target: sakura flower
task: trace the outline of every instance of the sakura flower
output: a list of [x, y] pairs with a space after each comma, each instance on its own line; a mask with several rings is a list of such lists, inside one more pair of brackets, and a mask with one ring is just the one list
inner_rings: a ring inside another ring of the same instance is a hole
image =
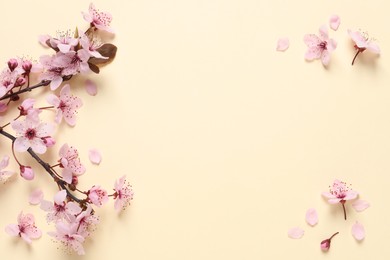
[[280, 38], [277, 43], [277, 45], [276, 50], [278, 51], [282, 51], [282, 52], [288, 49], [290, 43], [288, 38]]
[[345, 205], [344, 205], [346, 201], [356, 199], [358, 195], [358, 193], [357, 192], [352, 190], [348, 187], [347, 187], [346, 183], [336, 179], [330, 188], [329, 192], [323, 192], [322, 194], [328, 201], [331, 204], [341, 203], [343, 208], [345, 221], [346, 219], [346, 214]]
[[84, 74], [90, 72], [90, 67], [89, 69], [88, 61], [91, 55], [90, 56], [89, 52], [83, 49], [81, 49], [76, 52], [77, 51], [70, 51], [64, 54], [60, 53], [57, 54], [59, 54], [56, 58], [57, 62], [62, 65], [63, 69], [62, 73], [65, 75], [74, 75], [80, 72]]
[[348, 30], [348, 33], [355, 44], [354, 47], [357, 51], [352, 61], [352, 65], [353, 65], [358, 55], [366, 50], [368, 50], [374, 53], [379, 55], [380, 53], [380, 49], [376, 42], [365, 33], [360, 33], [362, 32], [356, 31]]
[[102, 43], [98, 40], [95, 38], [89, 39], [93, 36], [85, 35], [86, 34], [82, 35], [80, 39], [80, 43], [83, 49], [87, 51], [92, 57], [103, 59], [108, 59], [108, 57], [105, 57], [100, 54], [97, 50], [98, 49], [102, 46]]
[[73, 176], [79, 176], [85, 173], [85, 167], [81, 164], [78, 153], [77, 149], [73, 147], [68, 145], [69, 144], [64, 144], [60, 149], [59, 153], [60, 157], [60, 167], [64, 168], [64, 169], [62, 174], [64, 179], [68, 184], [72, 183]]
[[302, 237], [304, 234], [304, 230], [298, 227], [293, 227], [295, 228], [291, 228], [288, 232], [288, 237], [292, 238], [293, 239], [298, 239], [302, 238]]
[[305, 59], [309, 61], [316, 59], [321, 59], [323, 65], [326, 66], [330, 63], [330, 53], [336, 49], [337, 45], [335, 40], [329, 38], [328, 33], [326, 26], [321, 26], [319, 30], [319, 36], [312, 34], [308, 34], [304, 36], [304, 41], [308, 48], [308, 49], [305, 55]]
[[41, 189], [36, 189], [32, 192], [31, 193], [29, 197], [29, 202], [31, 205], [35, 205], [40, 204], [43, 199], [44, 195]]
[[46, 80], [50, 81], [50, 86], [51, 90], [55, 90], [56, 89], [60, 86], [63, 81], [63, 76], [65, 76], [63, 72], [64, 68], [64, 64], [59, 63], [56, 59], [57, 56], [58, 58], [58, 52], [55, 56], [51, 56], [45, 55], [40, 57], [40, 62], [43, 67], [45, 71], [41, 74], [40, 79], [41, 80]]
[[24, 100], [20, 106], [18, 106], [19, 111], [20, 109], [20, 114], [21, 116], [25, 116], [35, 110], [39, 113], [39, 111], [38, 109], [34, 109], [35, 100], [31, 98], [28, 98]]
[[114, 192], [115, 190], [114, 196], [115, 202], [114, 206], [117, 211], [119, 211], [126, 208], [126, 206], [130, 204], [130, 202], [133, 198], [134, 193], [131, 185], [127, 183], [127, 182], [125, 178], [127, 177], [124, 175], [118, 180], [116, 180], [114, 187]]
[[78, 224], [78, 234], [82, 235], [85, 238], [89, 236], [90, 236], [91, 232], [94, 231], [95, 227], [99, 222], [99, 218], [95, 215], [90, 204], [88, 204], [87, 209], [81, 212], [77, 217], [75, 222], [79, 223]]
[[54, 197], [54, 202], [43, 200], [41, 202], [41, 209], [47, 212], [48, 212], [47, 217], [47, 221], [50, 222], [56, 222], [62, 219], [69, 221], [71, 221], [75, 216], [81, 212], [81, 209], [79, 205], [73, 202], [66, 202], [66, 198], [67, 194], [66, 190], [60, 190]]
[[340, 233], [338, 232], [334, 233], [330, 238], [323, 240], [320, 244], [321, 250], [324, 251], [328, 251], [330, 247], [331, 243], [331, 241], [335, 235], [336, 237], [336, 235]]
[[78, 97], [75, 96], [70, 93], [70, 86], [71, 85], [67, 84], [61, 89], [59, 97], [51, 93], [47, 98], [47, 102], [55, 107], [57, 110], [56, 118], [55, 119], [56, 123], [60, 123], [62, 121], [62, 117], [70, 126], [74, 126], [76, 123], [76, 117], [77, 109], [82, 106], [82, 100]]
[[360, 223], [356, 221], [354, 225], [352, 227], [351, 232], [354, 237], [357, 241], [360, 241], [364, 239], [365, 237], [365, 231], [364, 226]]
[[33, 151], [39, 154], [42, 154], [46, 152], [47, 148], [42, 138], [48, 137], [52, 134], [54, 130], [54, 126], [52, 124], [39, 122], [39, 120], [36, 120], [36, 117], [32, 115], [27, 115], [24, 121], [19, 120], [13, 121], [11, 124], [12, 128], [16, 131], [16, 139], [14, 143], [15, 149], [20, 152], [24, 152], [31, 147]]
[[78, 45], [79, 42], [77, 38], [74, 38], [71, 34], [70, 30], [64, 32], [60, 32], [56, 33], [58, 34], [57, 38], [49, 38], [50, 44], [52, 48], [58, 48], [59, 51], [63, 53], [66, 53], [73, 49], [74, 47]]
[[85, 20], [91, 24], [91, 26], [95, 27], [98, 29], [113, 33], [114, 32], [111, 27], [110, 29], [110, 24], [112, 20], [112, 17], [110, 13], [105, 12], [101, 12], [95, 8], [94, 4], [91, 3], [89, 7], [89, 11], [90, 12], [86, 13], [83, 12], [83, 16]]
[[17, 70], [12, 71], [7, 68], [8, 69], [4, 69], [0, 74], [0, 97], [1, 97], [7, 94], [15, 85], [17, 79], [19, 75], [18, 74], [16, 71]]
[[100, 207], [108, 201], [108, 195], [106, 191], [98, 186], [95, 185], [87, 192], [89, 200], [95, 205], [99, 207]]
[[17, 220], [19, 224], [9, 224], [5, 229], [6, 233], [7, 233], [11, 236], [18, 236], [20, 237], [29, 244], [31, 244], [31, 239], [37, 239], [41, 237], [42, 233], [35, 225], [34, 215], [30, 214], [23, 214], [23, 212], [21, 212], [18, 216]]
[[85, 240], [83, 236], [79, 235], [77, 231], [78, 227], [78, 223], [73, 223], [75, 222], [67, 223], [62, 221], [58, 221], [56, 225], [56, 231], [54, 232], [48, 232], [49, 235], [53, 237], [64, 245], [67, 249], [75, 251], [78, 255], [84, 255], [85, 253], [84, 249], [82, 244]]
[[9, 156], [3, 156], [2, 160], [0, 162], [0, 182], [1, 182], [5, 183], [9, 178], [15, 174], [15, 172], [3, 170], [7, 167], [9, 163]]

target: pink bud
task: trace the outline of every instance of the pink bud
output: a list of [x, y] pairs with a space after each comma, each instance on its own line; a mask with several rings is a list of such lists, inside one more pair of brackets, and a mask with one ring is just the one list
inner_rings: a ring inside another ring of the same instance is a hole
[[42, 139], [47, 148], [54, 146], [56, 142], [55, 139], [49, 136], [47, 137], [43, 137]]
[[18, 77], [14, 85], [15, 87], [22, 86], [28, 81], [23, 77]]
[[23, 70], [27, 73], [30, 73], [32, 66], [32, 65], [31, 61], [27, 60], [25, 60], [24, 62], [23, 60], [22, 66]]
[[8, 66], [11, 72], [12, 71], [13, 71], [17, 68], [18, 64], [17, 60], [13, 58], [8, 61]]
[[330, 247], [330, 244], [331, 240], [329, 239], [324, 240], [322, 241], [320, 247], [321, 245], [321, 250], [324, 251], [328, 251]]
[[25, 166], [21, 165], [20, 168], [20, 172], [21, 170], [20, 174], [23, 178], [27, 180], [31, 180], [34, 179], [34, 173], [31, 167], [29, 166]]

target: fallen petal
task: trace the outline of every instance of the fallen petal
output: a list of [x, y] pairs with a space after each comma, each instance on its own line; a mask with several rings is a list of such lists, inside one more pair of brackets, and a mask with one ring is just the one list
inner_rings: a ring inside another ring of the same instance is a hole
[[360, 241], [364, 239], [365, 237], [365, 230], [363, 225], [356, 221], [356, 222], [352, 227], [352, 234], [356, 240]]
[[101, 155], [100, 152], [96, 149], [90, 149], [89, 152], [89, 158], [92, 163], [96, 164], [100, 164], [102, 157], [101, 159]]
[[293, 227], [295, 228], [291, 228], [288, 232], [288, 236], [293, 239], [300, 239], [304, 234], [304, 230], [298, 227]]
[[308, 209], [306, 213], [306, 222], [311, 226], [313, 226], [317, 224], [318, 222], [318, 216], [317, 211], [313, 208], [309, 209]]
[[86, 90], [89, 95], [94, 96], [97, 94], [97, 87], [95, 83], [91, 80], [87, 79], [85, 82], [85, 86]]
[[337, 15], [333, 15], [330, 17], [329, 24], [330, 28], [335, 31], [339, 28], [340, 22], [340, 17]]
[[37, 189], [35, 190], [30, 194], [29, 199], [29, 203], [33, 205], [37, 205], [40, 204], [43, 199], [44, 195], [41, 189]]
[[287, 38], [280, 38], [277, 43], [276, 51], [277, 50], [278, 51], [282, 51], [282, 52], [288, 49], [289, 47], [289, 39]]
[[364, 211], [366, 209], [371, 205], [366, 201], [362, 200], [355, 200], [357, 201], [353, 202], [352, 207], [358, 212]]

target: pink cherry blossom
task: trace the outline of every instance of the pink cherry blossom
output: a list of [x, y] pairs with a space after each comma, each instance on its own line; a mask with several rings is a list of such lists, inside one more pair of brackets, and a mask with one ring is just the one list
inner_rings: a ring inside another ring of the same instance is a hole
[[33, 180], [35, 176], [34, 172], [30, 166], [25, 166], [21, 165], [20, 168], [20, 175], [26, 180]]
[[74, 216], [78, 214], [82, 211], [81, 210], [80, 206], [74, 202], [66, 202], [66, 198], [67, 194], [66, 190], [60, 190], [54, 197], [54, 202], [43, 200], [41, 202], [41, 209], [47, 212], [47, 221], [50, 222], [56, 222], [63, 219], [69, 221], [70, 221], [76, 217]]
[[329, 20], [329, 25], [332, 30], [337, 31], [339, 27], [340, 23], [340, 17], [337, 15], [332, 15]]
[[82, 243], [85, 241], [84, 237], [77, 233], [78, 225], [79, 224], [74, 222], [68, 223], [62, 221], [60, 221], [56, 223], [56, 231], [54, 232], [48, 232], [48, 234], [58, 241], [62, 243], [68, 250], [72, 250], [74, 251], [79, 255], [84, 255], [85, 253]]
[[36, 239], [40, 238], [42, 234], [41, 230], [36, 227], [35, 224], [34, 216], [31, 214], [23, 214], [23, 212], [21, 212], [18, 216], [17, 220], [19, 224], [10, 224], [6, 226], [5, 230], [9, 235], [14, 236], [18, 236], [20, 237], [29, 244], [31, 244], [32, 240], [30, 239]]
[[99, 222], [99, 219], [95, 214], [90, 204], [88, 204], [87, 209], [81, 212], [77, 217], [75, 222], [77, 222], [79, 227], [78, 228], [78, 234], [82, 235], [86, 239], [94, 230], [96, 226]]
[[97, 88], [96, 83], [89, 79], [88, 78], [85, 82], [85, 86], [86, 90], [89, 95], [93, 96], [97, 95]]
[[76, 123], [76, 117], [77, 111], [83, 104], [81, 99], [71, 94], [70, 89], [70, 85], [66, 84], [61, 90], [59, 97], [51, 93], [47, 98], [47, 102], [55, 107], [57, 110], [56, 118], [55, 119], [56, 123], [60, 123], [64, 117], [65, 122], [71, 126], [74, 126]]
[[305, 55], [305, 60], [311, 61], [317, 59], [321, 59], [323, 65], [326, 66], [330, 63], [330, 56], [331, 52], [335, 50], [337, 46], [337, 44], [335, 40], [329, 38], [328, 33], [326, 26], [321, 26], [319, 30], [319, 36], [312, 34], [308, 34], [304, 36], [304, 41], [308, 48], [308, 49]]
[[77, 51], [70, 51], [64, 54], [57, 53], [59, 54], [56, 59], [58, 63], [62, 65], [63, 69], [62, 73], [65, 75], [75, 75], [79, 73], [85, 74], [86, 73], [90, 72], [90, 67], [89, 69], [88, 61], [91, 55], [90, 56], [89, 52], [83, 49], [81, 49], [76, 52]]
[[83, 34], [80, 39], [80, 43], [83, 49], [87, 51], [92, 57], [103, 59], [108, 59], [108, 57], [105, 57], [100, 54], [97, 50], [98, 49], [102, 46], [102, 44], [98, 39], [94, 38], [89, 38], [92, 36], [87, 35]]
[[352, 234], [356, 240], [360, 241], [364, 239], [365, 237], [365, 231], [364, 226], [360, 223], [356, 221], [355, 224], [353, 224], [351, 231]]
[[8, 69], [10, 68], [5, 68], [0, 74], [0, 97], [1, 97], [7, 94], [15, 85], [19, 75], [16, 70], [12, 71]]
[[134, 194], [132, 187], [126, 180], [126, 176], [125, 175], [120, 178], [121, 179], [116, 180], [114, 187], [114, 192], [115, 190], [114, 196], [115, 202], [114, 206], [117, 211], [119, 211], [126, 208], [130, 203], [130, 202], [133, 198]]
[[378, 45], [373, 39], [369, 37], [367, 33], [362, 33], [358, 31], [356, 31], [348, 30], [348, 33], [355, 44], [354, 47], [357, 51], [352, 61], [352, 65], [353, 65], [358, 55], [366, 50], [368, 50], [375, 54], [380, 54], [380, 49]]
[[276, 50], [279, 51], [283, 52], [284, 51], [288, 49], [290, 44], [289, 39], [284, 37], [285, 38], [281, 38], [278, 40]]
[[2, 160], [0, 162], [0, 182], [4, 183], [11, 177], [15, 174], [15, 172], [4, 170], [8, 165], [9, 163], [9, 156], [5, 155], [7, 156], [3, 156]]
[[95, 205], [99, 207], [100, 207], [107, 202], [109, 198], [108, 197], [107, 191], [103, 189], [98, 186], [94, 185], [87, 193], [88, 193], [88, 197], [91, 202]]
[[39, 154], [42, 154], [46, 152], [47, 148], [42, 138], [50, 136], [54, 131], [54, 126], [49, 123], [44, 123], [37, 120], [35, 116], [27, 115], [23, 121], [19, 120], [13, 121], [11, 124], [12, 128], [16, 131], [16, 139], [14, 143], [15, 149], [20, 152], [24, 152], [31, 147], [33, 151]]
[[39, 189], [36, 189], [32, 192], [31, 193], [29, 197], [29, 203], [32, 205], [36, 205], [40, 204], [43, 199], [44, 195], [42, 190], [38, 188]]
[[310, 209], [308, 209], [306, 213], [306, 222], [311, 226], [315, 226], [318, 222], [318, 215], [316, 210], [312, 208]]
[[50, 86], [51, 90], [55, 90], [56, 89], [60, 86], [63, 81], [63, 77], [66, 76], [63, 72], [66, 64], [62, 64], [64, 63], [58, 61], [58, 57], [64, 54], [60, 53], [60, 52], [53, 56], [51, 56], [45, 55], [40, 57], [40, 62], [43, 67], [44, 71], [40, 76], [40, 80], [49, 80], [50, 82]]
[[18, 108], [20, 111], [20, 115], [25, 116], [34, 111], [35, 110], [39, 113], [39, 110], [37, 109], [34, 109], [35, 99], [29, 98], [28, 98], [24, 100], [20, 106], [18, 106]]
[[73, 147], [68, 145], [69, 144], [64, 144], [60, 149], [59, 154], [60, 158], [59, 163], [60, 161], [60, 167], [64, 168], [62, 175], [64, 179], [67, 183], [72, 183], [73, 176], [79, 176], [85, 173], [85, 167], [81, 164], [78, 153], [77, 149]]
[[63, 53], [66, 53], [73, 49], [74, 49], [74, 47], [78, 45], [79, 42], [78, 39], [73, 37], [70, 30], [67, 31], [58, 33], [57, 38], [53, 38], [51, 37], [49, 38], [50, 42], [50, 45], [54, 48], [58, 48], [59, 51]]
[[304, 234], [304, 230], [298, 227], [293, 227], [295, 228], [291, 228], [288, 232], [288, 237], [292, 238], [293, 239], [298, 239], [302, 238], [302, 237]]
[[336, 179], [330, 188], [329, 192], [323, 192], [322, 194], [328, 201], [331, 204], [341, 203], [343, 208], [344, 213], [344, 217], [346, 220], [346, 212], [345, 207], [344, 205], [346, 201], [356, 199], [358, 195], [359, 194], [355, 191], [351, 190], [346, 184], [346, 183]]
[[95, 8], [94, 4], [91, 3], [89, 7], [89, 11], [90, 12], [86, 13], [83, 12], [83, 16], [85, 20], [98, 29], [113, 33], [114, 32], [112, 28], [110, 28], [110, 24], [112, 20], [112, 15], [106, 12], [101, 12]]
[[96, 149], [94, 148], [89, 150], [89, 157], [90, 161], [94, 164], [100, 164], [102, 158], [100, 152]]

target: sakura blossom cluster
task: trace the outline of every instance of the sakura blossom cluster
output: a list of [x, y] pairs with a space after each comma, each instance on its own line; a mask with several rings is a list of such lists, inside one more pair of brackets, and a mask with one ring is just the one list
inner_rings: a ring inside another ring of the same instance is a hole
[[[326, 25], [322, 25], [319, 29], [319, 34], [306, 34], [303, 39], [303, 40], [307, 47], [307, 50], [304, 56], [306, 61], [311, 61], [315, 60], [320, 59], [323, 65], [323, 66], [327, 67], [330, 62], [331, 53], [337, 48], [337, 42], [333, 39], [329, 37], [328, 27]], [[353, 46], [356, 51], [356, 53], [351, 63], [353, 66], [358, 55], [366, 50], [368, 50], [376, 55], [380, 55], [380, 49], [374, 38], [373, 40], [366, 32], [356, 31], [349, 29], [348, 28], [347, 32], [353, 42]], [[290, 42], [287, 37], [283, 37], [278, 40], [276, 50], [282, 52], [286, 51], [289, 47]], [[329, 20], [329, 26], [332, 30], [337, 31], [340, 25], [340, 17], [337, 15], [332, 15]]]
[[[106, 12], [99, 12], [91, 2], [88, 12], [82, 14], [88, 25], [85, 31], [78, 29], [74, 32], [68, 31], [60, 33], [56, 36], [44, 35], [39, 37], [39, 41], [43, 46], [51, 49], [54, 53], [41, 56], [37, 62], [26, 58], [12, 58], [8, 60], [6, 68], [0, 72], [0, 135], [10, 140], [10, 152], [19, 168], [20, 176], [27, 181], [34, 180], [36, 171], [45, 171], [58, 189], [52, 200], [45, 200], [42, 190], [38, 189], [33, 192], [29, 200], [32, 205], [40, 204], [40, 208], [45, 212], [47, 221], [55, 226], [55, 230], [47, 233], [55, 240], [59, 241], [68, 249], [81, 255], [85, 253], [83, 243], [92, 233], [99, 221], [97, 214], [93, 207], [100, 207], [107, 203], [111, 197], [114, 201], [114, 208], [119, 212], [127, 207], [133, 198], [133, 191], [131, 186], [127, 181], [125, 175], [116, 180], [111, 193], [99, 185], [93, 185], [88, 189], [81, 188], [80, 178], [86, 171], [85, 165], [81, 162], [78, 150], [73, 146], [66, 143], [59, 146], [56, 142], [56, 130], [62, 127], [75, 127], [77, 120], [77, 112], [83, 105], [82, 99], [72, 93], [71, 79], [79, 74], [99, 73], [101, 66], [109, 63], [115, 58], [117, 47], [110, 43], [104, 43], [102, 38], [101, 30], [113, 33], [111, 26], [112, 16]], [[22, 211], [17, 218], [17, 224], [9, 224], [4, 230], [10, 235], [21, 238], [31, 245], [32, 239], [41, 238], [42, 232], [35, 224], [35, 219], [33, 215]], [[16, 171], [8, 170], [10, 156], [5, 154], [0, 162], [0, 181], [5, 182], [14, 175]], [[28, 96], [36, 88], [46, 88], [43, 100], [48, 104], [44, 106], [37, 106], [42, 100]], [[54, 163], [45, 162], [40, 156], [49, 150], [59, 155]], [[26, 153], [40, 165], [40, 169], [33, 169], [30, 162], [21, 161], [19, 153]], [[91, 148], [89, 157], [92, 163], [99, 164], [101, 159], [100, 152]], [[87, 79], [86, 84], [87, 93], [93, 95], [97, 94], [96, 84]], [[54, 112], [54, 119], [47, 121], [41, 114]], [[9, 122], [4, 118], [10, 118]]]
[[[329, 204], [336, 204], [340, 203], [342, 205], [344, 217], [344, 220], [347, 220], [347, 211], [345, 205], [348, 201], [353, 201], [352, 206], [356, 212], [361, 212], [368, 208], [371, 205], [366, 201], [358, 199], [359, 194], [355, 191], [350, 188], [350, 185], [343, 181], [336, 179], [333, 184], [329, 186], [329, 192], [322, 192], [322, 196], [326, 199]], [[351, 229], [351, 233], [356, 240], [359, 241], [363, 240], [365, 237], [365, 230], [363, 225], [356, 220]], [[306, 222], [309, 226], [314, 227], [318, 222], [318, 214], [316, 209], [311, 208], [306, 211]], [[288, 230], [288, 236], [293, 239], [298, 239], [302, 238], [305, 232], [301, 227], [294, 227]], [[321, 241], [320, 246], [321, 250], [325, 252], [330, 249], [331, 242], [334, 237], [340, 233], [336, 232], [328, 238]]]

